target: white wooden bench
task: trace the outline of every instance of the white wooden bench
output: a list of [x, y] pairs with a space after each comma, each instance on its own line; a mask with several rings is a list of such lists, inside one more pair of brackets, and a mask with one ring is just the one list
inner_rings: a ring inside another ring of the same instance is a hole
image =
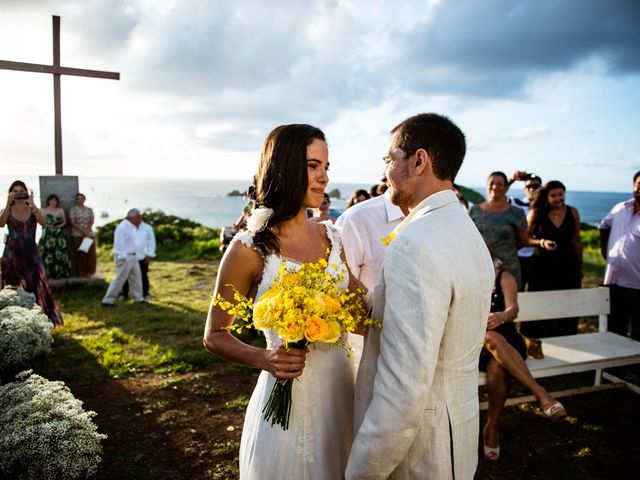
[[[538, 378], [596, 370], [594, 386], [575, 388], [552, 393], [558, 397], [598, 390], [625, 386], [640, 394], [640, 388], [601, 370], [608, 368], [640, 363], [640, 342], [607, 331], [607, 315], [610, 311], [609, 298], [609, 289], [605, 287], [539, 292], [518, 292], [519, 313], [516, 321], [521, 322], [576, 317], [599, 316], [599, 332], [547, 338], [542, 339], [543, 359], [527, 358], [526, 362], [534, 378]], [[533, 396], [509, 398], [508, 405], [536, 400]], [[478, 385], [486, 385], [486, 373], [480, 372]], [[614, 383], [602, 385], [602, 378]], [[481, 408], [487, 408], [487, 402], [481, 402]]]

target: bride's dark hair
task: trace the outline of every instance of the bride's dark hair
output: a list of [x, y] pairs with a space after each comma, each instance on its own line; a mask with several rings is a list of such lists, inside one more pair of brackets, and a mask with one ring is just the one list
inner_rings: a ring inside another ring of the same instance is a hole
[[266, 227], [254, 235], [253, 244], [264, 255], [280, 252], [279, 240], [269, 227], [277, 227], [283, 222], [296, 216], [299, 212], [308, 189], [307, 147], [315, 139], [326, 141], [324, 133], [319, 129], [310, 125], [302, 124], [292, 124], [277, 127], [269, 133], [263, 144], [257, 173], [254, 177], [253, 185], [248, 192], [256, 207], [267, 207], [273, 209], [273, 215], [268, 221]]

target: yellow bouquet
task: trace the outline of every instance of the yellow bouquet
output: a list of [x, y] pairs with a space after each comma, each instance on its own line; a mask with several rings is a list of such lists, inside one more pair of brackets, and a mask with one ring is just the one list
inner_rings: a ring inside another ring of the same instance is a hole
[[[368, 318], [362, 290], [352, 292], [339, 288], [347, 271], [336, 273], [327, 272], [328, 263], [324, 258], [316, 262], [302, 264], [299, 269], [287, 268], [284, 261], [270, 289], [261, 295], [255, 303], [237, 291], [233, 285], [235, 303], [226, 300], [219, 295], [213, 300], [214, 304], [236, 317], [236, 321], [228, 328], [237, 332], [250, 327], [263, 331], [272, 330], [282, 339], [285, 347], [304, 348], [308, 343], [319, 342], [341, 346], [351, 355], [350, 347], [341, 341], [343, 333], [356, 331], [356, 327], [373, 325], [374, 321]], [[277, 422], [285, 431], [288, 427], [291, 402], [292, 381], [289, 379], [276, 381], [263, 411], [265, 420], [271, 420], [272, 427]]]

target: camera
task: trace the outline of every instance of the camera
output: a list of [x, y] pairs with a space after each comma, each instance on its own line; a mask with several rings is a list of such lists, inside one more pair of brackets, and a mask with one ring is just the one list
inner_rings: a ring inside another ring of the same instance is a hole
[[25, 200], [29, 198], [29, 194], [26, 192], [18, 192], [14, 197], [14, 199], [19, 200]]
[[526, 174], [522, 175], [522, 181], [526, 181], [531, 179], [535, 177], [535, 175], [530, 173], [524, 173]]

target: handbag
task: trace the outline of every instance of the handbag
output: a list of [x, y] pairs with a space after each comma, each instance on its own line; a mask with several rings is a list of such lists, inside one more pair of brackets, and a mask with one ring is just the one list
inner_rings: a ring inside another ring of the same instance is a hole
[[538, 339], [531, 338], [521, 334], [524, 340], [527, 353], [527, 355], [533, 358], [538, 359], [544, 359], [544, 354], [542, 348], [542, 340]]

